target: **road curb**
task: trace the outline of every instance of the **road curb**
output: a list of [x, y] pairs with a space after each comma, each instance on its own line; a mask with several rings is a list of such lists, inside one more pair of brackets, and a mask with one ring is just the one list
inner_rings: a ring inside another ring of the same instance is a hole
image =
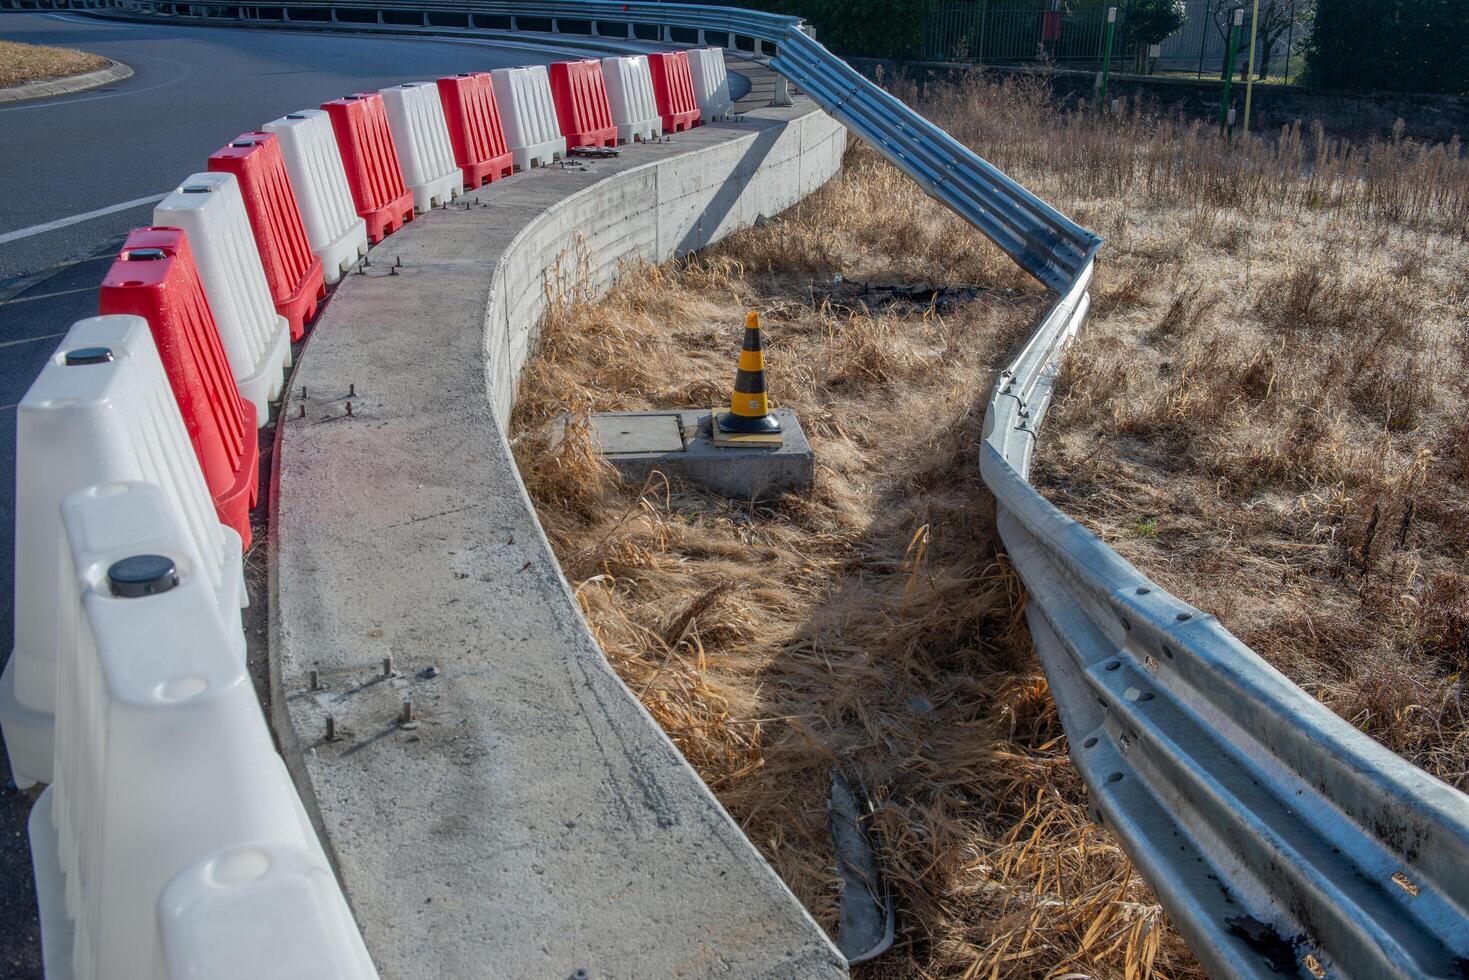
[[71, 94], [99, 87], [131, 77], [135, 71], [126, 64], [109, 59], [108, 67], [94, 71], [57, 79], [44, 79], [6, 88], [0, 88], [0, 104]]

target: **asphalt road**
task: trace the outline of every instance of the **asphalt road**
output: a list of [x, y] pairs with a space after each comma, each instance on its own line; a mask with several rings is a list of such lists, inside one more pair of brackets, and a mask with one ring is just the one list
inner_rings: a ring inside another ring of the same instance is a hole
[[[557, 60], [577, 54], [470, 40], [397, 38], [119, 23], [69, 14], [0, 12], [0, 39], [83, 48], [130, 64], [136, 73], [121, 83], [68, 96], [0, 106], [0, 651], [7, 657], [13, 641], [12, 601], [15, 462], [15, 407], [44, 361], [73, 321], [96, 313], [98, 285], [124, 233], [150, 221], [151, 201], [44, 231], [37, 227], [163, 193], [205, 166], [207, 155], [236, 135], [286, 113], [349, 93], [443, 74]], [[31, 797], [15, 790], [0, 756], [0, 960], [0, 979], [41, 978], [39, 939], [25, 824]]]

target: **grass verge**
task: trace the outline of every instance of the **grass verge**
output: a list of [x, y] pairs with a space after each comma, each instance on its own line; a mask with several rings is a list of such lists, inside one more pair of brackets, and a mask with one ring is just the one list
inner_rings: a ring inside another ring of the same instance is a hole
[[102, 56], [73, 49], [36, 45], [0, 40], [0, 88], [11, 87], [34, 81], [66, 77], [98, 70], [107, 66], [108, 60]]

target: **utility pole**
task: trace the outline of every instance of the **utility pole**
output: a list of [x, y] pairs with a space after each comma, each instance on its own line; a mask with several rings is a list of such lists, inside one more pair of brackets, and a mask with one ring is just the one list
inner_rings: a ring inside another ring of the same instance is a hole
[[1106, 19], [1104, 38], [1103, 63], [1097, 102], [1099, 107], [1105, 107], [1108, 82], [1113, 51], [1115, 29], [1118, 11], [1117, 7], [1113, 6], [1108, 8]]
[[1219, 119], [1221, 134], [1227, 128], [1234, 66], [1234, 57], [1243, 20], [1244, 8], [1240, 6], [1234, 10], [1225, 54], [1224, 77]]
[[1246, 95], [1243, 120], [1243, 134], [1246, 138], [1249, 133], [1253, 86], [1255, 79], [1256, 55], [1260, 0], [1254, 0], [1252, 18], [1249, 64], [1246, 87]]

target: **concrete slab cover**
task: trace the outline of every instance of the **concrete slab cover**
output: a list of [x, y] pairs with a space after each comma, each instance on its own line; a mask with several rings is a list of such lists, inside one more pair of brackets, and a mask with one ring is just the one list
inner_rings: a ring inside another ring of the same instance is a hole
[[[774, 413], [783, 426], [776, 445], [717, 446], [713, 439], [712, 416], [723, 408], [711, 410], [694, 409], [675, 412], [603, 413], [591, 416], [597, 431], [616, 433], [618, 451], [603, 450], [605, 458], [617, 468], [625, 479], [635, 484], [656, 469], [671, 478], [685, 480], [735, 500], [761, 499], [811, 487], [815, 476], [815, 456], [792, 410], [778, 408]], [[673, 448], [642, 448], [655, 431]], [[672, 437], [665, 424], [673, 424]], [[656, 430], [646, 429], [656, 423]]]
[[[582, 259], [586, 285], [604, 290], [627, 258], [663, 261], [777, 212], [838, 172], [845, 143], [843, 128], [803, 100], [792, 108], [755, 110], [744, 124], [703, 127], [664, 143], [629, 147], [619, 159], [517, 175], [470, 195], [468, 207], [424, 214], [372, 251], [372, 267], [348, 278], [316, 326], [284, 407], [271, 539], [271, 658], [274, 722], [287, 761], [331, 855], [384, 978], [563, 977], [828, 977], [845, 975], [844, 960], [601, 656], [539, 526], [503, 435], [519, 371], [531, 353], [554, 266]], [[404, 701], [412, 701], [417, 728], [396, 724]], [[329, 716], [339, 738], [323, 738]]]
[[591, 417], [592, 436], [604, 455], [660, 453], [682, 452], [685, 448], [678, 414], [632, 413], [600, 413]]

